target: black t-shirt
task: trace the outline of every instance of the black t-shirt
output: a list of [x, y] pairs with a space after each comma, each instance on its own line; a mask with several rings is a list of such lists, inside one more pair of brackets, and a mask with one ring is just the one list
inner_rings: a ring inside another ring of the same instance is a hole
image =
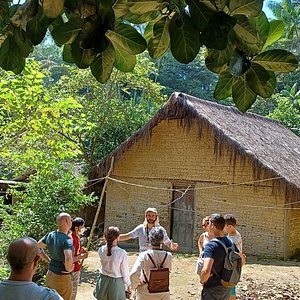
[[[213, 258], [214, 260], [211, 273], [213, 274], [203, 286], [207, 288], [216, 286], [221, 285], [220, 278], [224, 265], [225, 256], [226, 254], [225, 250], [222, 245], [215, 241], [209, 241], [207, 245], [205, 246], [204, 251], [204, 258]], [[229, 238], [225, 237], [218, 237], [217, 239], [223, 242], [227, 247], [231, 247], [232, 243]]]

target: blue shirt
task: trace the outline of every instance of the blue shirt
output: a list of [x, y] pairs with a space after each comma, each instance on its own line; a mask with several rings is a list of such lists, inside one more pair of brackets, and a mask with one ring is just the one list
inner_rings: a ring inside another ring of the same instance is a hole
[[51, 260], [49, 264], [49, 270], [56, 274], [61, 274], [66, 272], [64, 263], [65, 261], [64, 250], [69, 250], [73, 251], [73, 241], [69, 236], [64, 233], [57, 231], [52, 231], [43, 237], [41, 241], [45, 244], [46, 244], [50, 255]]
[[31, 281], [19, 281], [5, 280], [0, 283], [0, 300], [21, 300], [25, 299], [32, 300], [63, 300], [63, 298], [53, 289], [48, 288], [39, 286], [35, 283]]
[[[204, 249], [204, 258], [213, 258], [214, 260], [214, 264], [213, 262], [211, 273], [213, 274], [204, 285], [205, 288], [213, 287], [215, 286], [222, 285], [220, 279], [224, 265], [225, 258], [226, 254], [225, 250], [222, 245], [215, 241], [209, 241], [206, 245]], [[221, 241], [228, 247], [232, 246], [232, 242], [226, 237], [217, 237], [217, 239]]]

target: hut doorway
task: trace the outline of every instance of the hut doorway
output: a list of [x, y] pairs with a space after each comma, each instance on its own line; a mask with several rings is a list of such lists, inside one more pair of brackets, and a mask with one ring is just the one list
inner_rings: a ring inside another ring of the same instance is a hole
[[173, 191], [172, 203], [171, 226], [171, 234], [172, 238], [175, 242], [179, 243], [180, 251], [187, 252], [193, 250], [194, 230], [194, 210], [195, 194], [194, 189], [189, 186], [190, 189], [188, 191], [188, 187], [179, 186], [175, 186], [172, 188], [176, 191]]

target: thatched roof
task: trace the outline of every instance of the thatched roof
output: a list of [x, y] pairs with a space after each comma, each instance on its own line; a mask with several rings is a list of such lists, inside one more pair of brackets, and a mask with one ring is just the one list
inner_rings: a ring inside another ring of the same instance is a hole
[[137, 140], [144, 139], [150, 140], [153, 128], [163, 120], [177, 119], [183, 127], [188, 128], [192, 126], [193, 120], [197, 122], [200, 137], [203, 129], [210, 128], [214, 137], [215, 143], [214, 148], [216, 153], [222, 156], [222, 151], [231, 148], [231, 155], [233, 160], [239, 155], [250, 158], [253, 165], [254, 174], [258, 178], [263, 174], [275, 177], [282, 177], [281, 181], [287, 188], [285, 192], [300, 195], [300, 138], [288, 129], [283, 126], [278, 122], [252, 113], [242, 113], [233, 107], [225, 106], [211, 102], [202, 100], [182, 93], [174, 93], [159, 111], [139, 130], [108, 155], [104, 160], [90, 170], [89, 175], [90, 180], [101, 177], [106, 175], [110, 166], [111, 157], [114, 157], [115, 163]]

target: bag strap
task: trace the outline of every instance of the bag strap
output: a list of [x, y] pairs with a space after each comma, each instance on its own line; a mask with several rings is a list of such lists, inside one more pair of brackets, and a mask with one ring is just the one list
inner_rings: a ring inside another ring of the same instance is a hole
[[167, 257], [167, 252], [166, 252], [163, 260], [160, 266], [160, 268], [163, 268], [164, 263]]
[[146, 283], [149, 284], [149, 282], [144, 271], [144, 269], [142, 269], [142, 270]]
[[228, 248], [222, 241], [216, 238], [214, 238], [211, 240], [210, 241], [218, 242], [217, 243], [222, 245], [225, 251], [226, 255], [228, 254], [228, 250], [229, 248], [233, 250], [234, 250], [233, 245], [232, 246]]
[[[167, 256], [167, 252], [166, 252], [163, 260], [162, 263], [161, 263], [159, 268], [163, 268], [163, 266]], [[154, 266], [155, 269], [157, 267], [151, 255], [150, 254], [149, 252], [148, 255], [150, 259]]]
[[[160, 263], [160, 268], [163, 268], [163, 265], [167, 257], [167, 252], [166, 252], [163, 260], [161, 264]], [[156, 265], [152, 257], [149, 253], [147, 253], [149, 257], [155, 268], [156, 268]], [[143, 274], [146, 282], [148, 285], [149, 281], [146, 276], [144, 269], [142, 269]]]

